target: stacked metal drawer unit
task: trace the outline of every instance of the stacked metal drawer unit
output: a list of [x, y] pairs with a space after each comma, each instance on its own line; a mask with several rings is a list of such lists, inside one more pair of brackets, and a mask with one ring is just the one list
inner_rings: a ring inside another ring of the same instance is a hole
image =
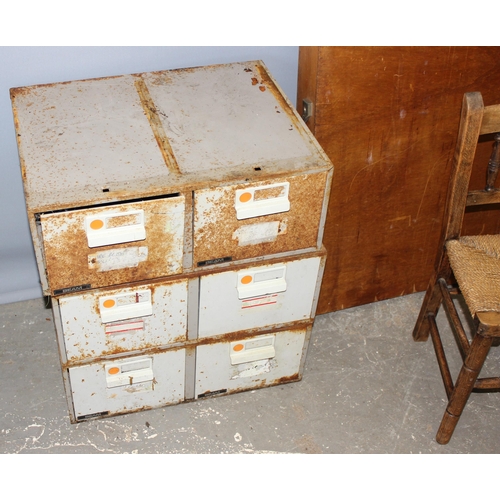
[[302, 376], [325, 260], [322, 238], [333, 166], [260, 60], [242, 63], [146, 73], [11, 89], [11, 93], [28, 216], [44, 294], [51, 299], [71, 422], [119, 414], [299, 380]]

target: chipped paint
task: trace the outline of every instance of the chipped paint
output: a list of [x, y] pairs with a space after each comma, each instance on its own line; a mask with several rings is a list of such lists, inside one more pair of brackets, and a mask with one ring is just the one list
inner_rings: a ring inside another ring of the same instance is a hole
[[[61, 317], [64, 328], [64, 343], [66, 355], [70, 363], [81, 362], [92, 358], [122, 354], [132, 351], [140, 351], [182, 342], [187, 339], [187, 297], [188, 279], [182, 279], [146, 285], [105, 290], [58, 298]], [[123, 321], [103, 323], [99, 307], [99, 298], [103, 297], [107, 298], [126, 293], [139, 293], [146, 290], [151, 292], [152, 314], [135, 320], [141, 320], [143, 326], [125, 331], [118, 331], [112, 334], [107, 333], [107, 325], [123, 325]]]
[[[290, 182], [289, 195], [290, 211], [239, 221], [236, 217], [235, 202], [235, 191], [246, 187], [265, 186], [266, 182], [233, 185], [210, 189], [200, 190], [195, 193], [194, 218], [194, 263], [229, 256], [237, 260], [284, 252], [316, 247], [325, 192], [326, 172], [274, 179], [272, 183], [283, 182]], [[259, 229], [262, 236], [253, 238], [252, 234], [259, 233]], [[271, 230], [277, 230], [275, 238]]]
[[92, 215], [99, 217], [110, 209], [106, 207], [45, 214], [40, 216], [44, 243], [45, 259], [49, 281], [52, 290], [88, 284], [93, 288], [148, 279], [182, 273], [184, 210], [184, 196], [145, 201], [113, 206], [113, 213], [121, 211], [126, 213], [137, 206], [144, 210], [146, 237], [144, 241], [119, 244], [89, 249], [85, 226], [85, 218]]
[[148, 247], [144, 246], [136, 246], [129, 248], [125, 248], [118, 250], [114, 249], [103, 251], [88, 255], [88, 268], [100, 272], [106, 272], [114, 270], [136, 267], [142, 262], [147, 261], [148, 255]]
[[[266, 357], [245, 363], [240, 366], [232, 364], [228, 343], [224, 341], [197, 347], [196, 386], [196, 397], [208, 393], [224, 392], [228, 394], [299, 380], [301, 376], [299, 370], [306, 333], [306, 329], [286, 330], [274, 333], [274, 343], [275, 353], [272, 358]], [[249, 337], [256, 340], [260, 337]], [[217, 363], [212, 362], [216, 359]]]
[[232, 235], [232, 239], [237, 241], [239, 247], [240, 246], [253, 245], [261, 243], [267, 243], [274, 242], [280, 233], [284, 233], [286, 230], [286, 220], [281, 221], [261, 222], [242, 226], [237, 228]]

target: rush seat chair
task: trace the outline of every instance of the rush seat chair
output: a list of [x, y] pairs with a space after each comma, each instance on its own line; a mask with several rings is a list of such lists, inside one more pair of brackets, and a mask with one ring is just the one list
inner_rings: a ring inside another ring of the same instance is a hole
[[[472, 390], [492, 391], [500, 389], [500, 377], [478, 378], [491, 346], [495, 339], [500, 338], [500, 234], [460, 235], [466, 207], [500, 203], [500, 190], [494, 187], [500, 163], [500, 105], [484, 106], [481, 92], [472, 92], [464, 94], [457, 144], [453, 161], [440, 244], [434, 274], [429, 284], [413, 334], [414, 341], [426, 341], [430, 333], [448, 400], [448, 404], [436, 436], [436, 441], [442, 445], [449, 442]], [[464, 363], [454, 383], [436, 321], [436, 316], [442, 304], [446, 311]], [[491, 133], [494, 140], [492, 153], [486, 169], [486, 184], [483, 190], [469, 191], [469, 182], [479, 137]], [[474, 330], [467, 335], [452, 298], [455, 293], [461, 293], [473, 320]]]

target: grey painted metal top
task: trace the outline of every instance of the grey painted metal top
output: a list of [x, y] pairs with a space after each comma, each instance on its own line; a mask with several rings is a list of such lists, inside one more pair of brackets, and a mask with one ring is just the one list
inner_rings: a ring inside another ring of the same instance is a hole
[[35, 211], [74, 207], [169, 193], [228, 182], [264, 179], [269, 176], [304, 171], [331, 168], [330, 162], [262, 63], [250, 62], [130, 75], [19, 88], [11, 90], [21, 164], [28, 208]]

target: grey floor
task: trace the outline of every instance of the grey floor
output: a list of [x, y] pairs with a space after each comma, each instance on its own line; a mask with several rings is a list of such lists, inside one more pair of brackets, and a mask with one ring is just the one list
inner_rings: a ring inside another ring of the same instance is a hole
[[[500, 453], [500, 429], [497, 425], [500, 407], [500, 394], [473, 394], [450, 443], [444, 447], [433, 440], [445, 406], [445, 394], [430, 341], [425, 343], [413, 343], [411, 332], [424, 295], [419, 293], [316, 317], [303, 380], [294, 383], [73, 425], [69, 421], [58, 358], [54, 329], [50, 310], [45, 309], [41, 299], [0, 305], [0, 452], [6, 454], [420, 454]], [[486, 372], [499, 361], [500, 348], [493, 348]], [[458, 361], [458, 351], [450, 350], [450, 357]], [[446, 318], [441, 315], [438, 321], [444, 325]], [[452, 370], [456, 373], [457, 366], [452, 362]]]

